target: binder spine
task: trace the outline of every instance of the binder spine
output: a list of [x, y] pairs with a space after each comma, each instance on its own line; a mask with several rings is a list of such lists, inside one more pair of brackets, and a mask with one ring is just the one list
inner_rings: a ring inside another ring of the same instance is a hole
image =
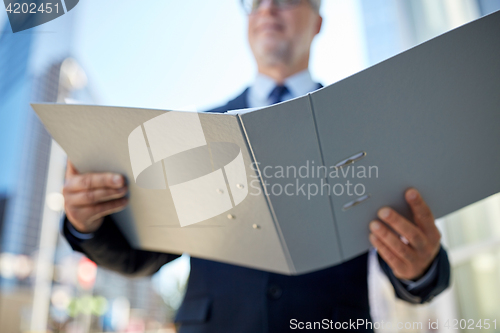
[[291, 256], [287, 245], [286, 240], [281, 229], [275, 212], [267, 190], [264, 186], [264, 182], [260, 168], [258, 164], [247, 132], [240, 114], [237, 115], [238, 122], [242, 131], [244, 134], [246, 144], [253, 162], [256, 167], [262, 191], [266, 199], [267, 204], [272, 217], [275, 228], [279, 237], [280, 242], [291, 274], [293, 274], [297, 272]]
[[[319, 152], [321, 160], [322, 165], [325, 166], [325, 163], [319, 136], [317, 122], [316, 117], [314, 113], [314, 109], [311, 96], [311, 93], [307, 93], [309, 104], [308, 102], [309, 109], [312, 115], [316, 137], [318, 144]], [[337, 219], [335, 213], [333, 202], [333, 199], [331, 195], [329, 195], [329, 202], [332, 216], [336, 233], [337, 239], [337, 243], [336, 241], [338, 251], [343, 261], [345, 257], [342, 249], [340, 235], [340, 231], [337, 224]], [[328, 177], [327, 176], [325, 180], [329, 184]]]

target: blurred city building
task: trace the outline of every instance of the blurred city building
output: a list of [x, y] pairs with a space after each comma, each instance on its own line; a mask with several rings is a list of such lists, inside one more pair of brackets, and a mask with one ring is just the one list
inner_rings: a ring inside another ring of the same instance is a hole
[[[2, 236], [3, 224], [5, 212], [5, 208], [7, 204], [7, 198], [4, 194], [0, 194], [0, 240]], [[1, 251], [1, 243], [0, 245], [0, 253]]]
[[[428, 305], [420, 306], [412, 306], [394, 298], [392, 288], [386, 278], [377, 267], [377, 263], [372, 261], [369, 281], [373, 320], [380, 322], [424, 323], [424, 329], [419, 330], [412, 327], [408, 329], [386, 328], [380, 332], [392, 332], [469, 331], [471, 320], [482, 327], [482, 331], [497, 332], [499, 328], [491, 323], [500, 317], [500, 193], [445, 217], [436, 222], [443, 236], [442, 241], [448, 251], [452, 268], [452, 286]], [[406, 1], [390, 0], [362, 0], [362, 8], [368, 57], [370, 65], [377, 63], [418, 44], [461, 25], [500, 9], [500, 0], [462, 0], [458, 1], [436, 0], [410, 0]], [[432, 330], [425, 326], [430, 321], [440, 321], [439, 329]], [[485, 319], [490, 322], [489, 329], [484, 325]], [[449, 329], [444, 326], [447, 322], [449, 327], [456, 329]]]
[[[6, 21], [0, 34], [0, 177], [0, 333], [41, 331], [40, 325], [54, 332], [113, 331], [131, 326], [160, 329], [171, 320], [172, 311], [155, 290], [149, 278], [130, 279], [102, 269], [92, 269], [80, 254], [73, 252], [58, 232], [62, 209], [60, 190], [66, 161], [61, 158], [62, 151], [52, 140], [31, 108], [29, 103], [44, 102], [73, 103], [98, 103], [87, 83], [86, 73], [73, 57], [72, 49], [75, 23], [74, 19], [59, 18], [50, 23], [50, 28], [40, 26], [14, 35]], [[55, 191], [46, 193], [53, 183], [59, 184]], [[50, 167], [55, 171], [56, 179], [49, 180], [51, 172]], [[51, 164], [54, 154], [60, 158]]]

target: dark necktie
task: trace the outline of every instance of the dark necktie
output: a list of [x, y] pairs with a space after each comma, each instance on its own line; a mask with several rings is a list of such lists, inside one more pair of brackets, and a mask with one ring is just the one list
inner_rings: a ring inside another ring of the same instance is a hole
[[288, 88], [286, 86], [282, 85], [277, 85], [270, 93], [268, 98], [271, 104], [275, 104], [283, 101], [284, 99], [283, 100], [284, 95], [288, 92]]

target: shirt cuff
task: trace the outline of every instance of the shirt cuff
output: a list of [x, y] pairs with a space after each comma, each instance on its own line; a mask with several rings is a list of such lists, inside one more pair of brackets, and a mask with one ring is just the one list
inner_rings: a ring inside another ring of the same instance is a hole
[[425, 275], [416, 281], [409, 280], [403, 279], [397, 279], [404, 285], [405, 285], [407, 291], [417, 291], [422, 289], [427, 286], [434, 281], [437, 275], [437, 274], [438, 255], [434, 260], [431, 266]]
[[76, 230], [71, 223], [68, 223], [67, 226], [69, 232], [75, 237], [80, 240], [88, 240], [93, 238], [94, 237], [94, 233], [82, 233]]

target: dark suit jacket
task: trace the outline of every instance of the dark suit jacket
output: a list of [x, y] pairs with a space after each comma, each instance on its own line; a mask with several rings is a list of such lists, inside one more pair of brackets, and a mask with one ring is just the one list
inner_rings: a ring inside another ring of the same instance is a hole
[[[255, 333], [266, 332], [273, 333], [290, 331], [291, 327], [300, 322], [351, 322], [359, 319], [370, 320], [367, 279], [367, 253], [336, 266], [300, 276], [287, 276], [191, 257], [191, 272], [185, 297], [176, 317], [176, 322], [180, 324], [180, 333], [197, 332], [222, 332]], [[73, 236], [68, 229], [68, 221], [64, 221], [63, 232], [73, 249], [84, 253], [97, 264], [122, 273], [133, 275], [149, 275], [154, 273], [166, 263], [178, 257], [178, 255], [137, 250], [131, 248], [115, 224], [112, 218], [108, 216], [102, 226], [95, 234], [92, 239], [83, 241]], [[445, 289], [449, 285], [450, 268], [446, 252], [441, 248], [437, 258], [438, 262], [438, 273], [436, 279], [417, 292], [412, 293], [402, 290], [402, 286], [385, 262], [379, 257], [381, 265], [395, 287], [396, 295], [401, 298], [414, 303], [422, 303], [428, 301]], [[223, 106], [210, 111], [212, 112], [224, 112], [228, 110], [246, 108], [248, 88], [243, 93]], [[373, 331], [362, 326], [359, 331]]]

